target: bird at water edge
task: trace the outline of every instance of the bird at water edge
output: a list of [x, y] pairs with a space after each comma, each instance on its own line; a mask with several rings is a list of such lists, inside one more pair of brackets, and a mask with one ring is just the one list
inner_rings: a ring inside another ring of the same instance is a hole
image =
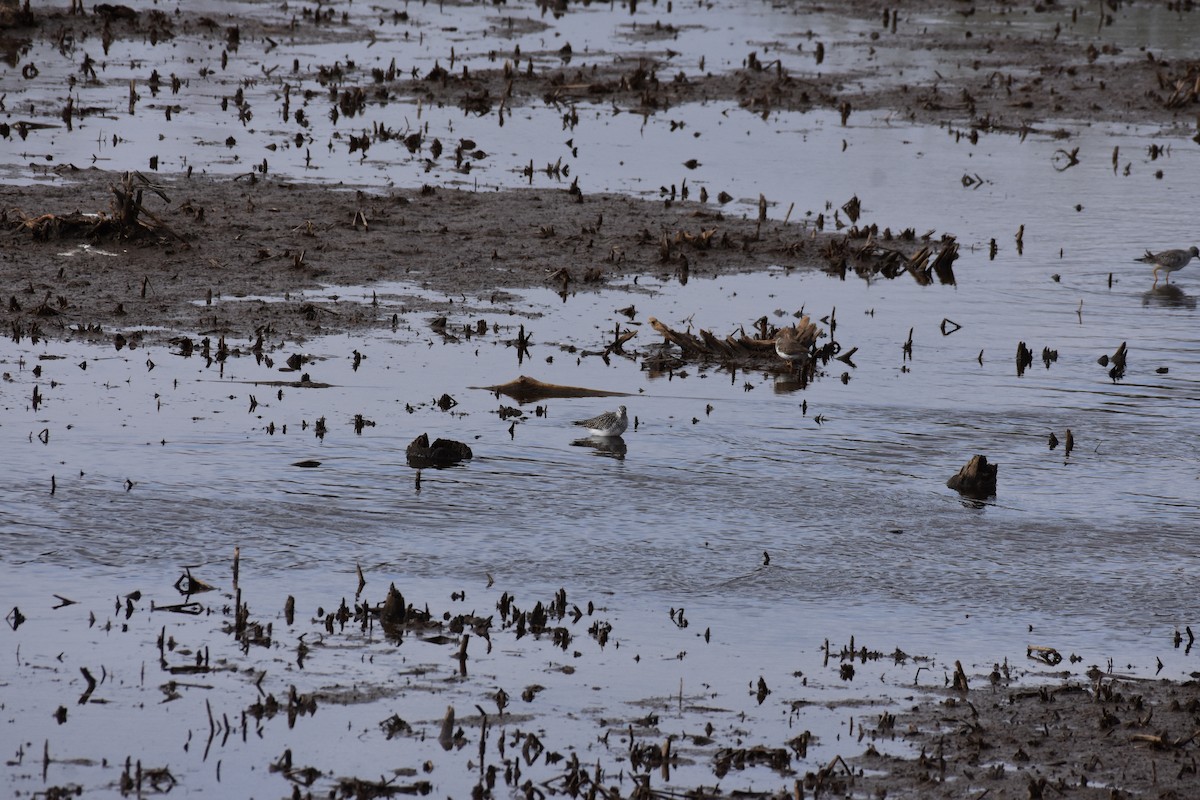
[[626, 407], [621, 405], [616, 412], [609, 411], [588, 419], [575, 421], [574, 425], [586, 427], [591, 434], [598, 436], [613, 437], [620, 436], [628, 428], [628, 420]]
[[1200, 250], [1195, 245], [1187, 249], [1174, 249], [1154, 253], [1147, 251], [1144, 257], [1136, 259], [1136, 261], [1154, 265], [1153, 271], [1155, 278], [1152, 288], [1157, 286], [1159, 270], [1165, 271], [1167, 275], [1165, 282], [1169, 284], [1169, 274], [1182, 269], [1195, 257], [1200, 257]]
[[819, 334], [816, 325], [810, 321], [809, 317], [805, 316], [797, 322], [795, 326], [782, 328], [777, 333], [775, 339], [775, 350], [778, 355], [790, 363], [802, 367], [807, 363], [811, 356], [813, 346]]

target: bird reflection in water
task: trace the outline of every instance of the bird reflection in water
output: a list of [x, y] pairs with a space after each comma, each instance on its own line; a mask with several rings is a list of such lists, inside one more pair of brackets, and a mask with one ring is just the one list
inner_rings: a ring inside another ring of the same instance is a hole
[[593, 448], [595, 455], [610, 457], [620, 460], [624, 460], [627, 451], [627, 447], [623, 437], [619, 436], [595, 437], [581, 438], [571, 442], [572, 446]]
[[1142, 303], [1144, 307], [1154, 306], [1166, 308], [1181, 308], [1191, 310], [1195, 310], [1197, 303], [1196, 297], [1187, 293], [1174, 284], [1163, 284], [1142, 293]]

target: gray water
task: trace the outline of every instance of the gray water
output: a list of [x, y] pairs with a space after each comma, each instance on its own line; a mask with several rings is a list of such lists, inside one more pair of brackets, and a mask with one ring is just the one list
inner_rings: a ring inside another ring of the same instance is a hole
[[[297, 149], [262, 150], [294, 134], [269, 112], [283, 77], [252, 85], [253, 126], [215, 110], [235, 72], [192, 82], [170, 124], [147, 97], [134, 117], [122, 112], [128, 77], [197, 69], [220, 55], [193, 51], [186, 37], [166, 46], [116, 44], [103, 86], [80, 89], [77, 103], [111, 108], [73, 128], [38, 131], [3, 153], [11, 181], [55, 179], [33, 164], [145, 169], [145, 153], [160, 152], [160, 170], [240, 174], [267, 156], [273, 176], [385, 186], [431, 182], [486, 189], [528, 185], [519, 169], [561, 149], [585, 190], [651, 195], [679, 180], [733, 193], [741, 210], [767, 195], [773, 218], [810, 219], [858, 195], [866, 224], [955, 234], [962, 246], [954, 287], [796, 272], [638, 281], [562, 297], [541, 289], [506, 298], [436, 296], [453, 327], [485, 319], [489, 334], [451, 343], [405, 305], [421, 286], [330, 287], [305, 294], [350, 305], [379, 297], [377, 330], [272, 346], [273, 367], [248, 355], [210, 364], [157, 347], [121, 351], [84, 341], [0, 342], [0, 453], [0, 606], [21, 608], [29, 622], [4, 636], [17, 655], [0, 674], [5, 743], [13, 789], [41, 785], [40, 745], [91, 764], [55, 764], [48, 779], [115, 793], [114, 765], [131, 753], [176, 766], [185, 794], [213, 792], [223, 774], [248, 796], [288, 795], [291, 786], [263, 766], [290, 746], [302, 762], [363, 776], [398, 752], [374, 724], [394, 710], [433, 733], [398, 750], [412, 766], [436, 755], [435, 794], [465, 795], [475, 781], [432, 743], [448, 699], [464, 714], [500, 687], [548, 686], [536, 718], [585, 761], [602, 757], [600, 718], [671, 712], [679, 730], [696, 729], [696, 708], [772, 742], [809, 727], [821, 736], [804, 769], [853, 750], [851, 699], [887, 705], [919, 685], [936, 688], [957, 658], [976, 679], [1007, 658], [1039, 677], [1041, 666], [1022, 660], [1026, 645], [1047, 645], [1080, 658], [1059, 667], [1079, 675], [1088, 665], [1179, 679], [1198, 669], [1194, 655], [1171, 646], [1174, 631], [1195, 623], [1196, 438], [1200, 355], [1194, 334], [1198, 271], [1152, 291], [1142, 251], [1192, 245], [1197, 144], [1153, 129], [1065, 123], [1073, 138], [983, 136], [975, 146], [945, 130], [901, 125], [884, 114], [773, 114], [765, 120], [724, 102], [681, 108], [650, 118], [579, 104], [579, 127], [563, 132], [560, 109], [518, 106], [504, 122], [395, 101], [338, 130], [426, 123], [435, 136], [476, 138], [489, 155], [467, 176], [425, 169], [401, 147], [349, 158], [319, 104], [310, 166]], [[392, 581], [414, 600], [491, 614], [502, 590], [530, 605], [561, 588], [614, 624], [615, 648], [576, 634], [579, 655], [499, 638], [495, 651], [473, 650], [472, 680], [456, 681], [447, 649], [415, 642], [396, 653], [388, 643], [326, 637], [302, 669], [293, 664], [297, 632], [324, 630], [307, 622], [354, 592], [360, 565], [375, 603]], [[780, 325], [801, 309], [817, 318], [835, 314], [837, 341], [857, 349], [854, 368], [834, 361], [801, 392], [769, 373], [693, 365], [676, 375], [651, 375], [640, 362], [660, 341], [646, 320], [733, 334], [765, 314]], [[631, 17], [610, 5], [577, 9], [557, 20], [511, 2], [506, 8], [409, 6], [421, 46], [402, 50], [407, 65], [426, 69], [453, 44], [461, 60], [482, 69], [488, 54], [467, 44], [515, 15], [550, 26], [505, 40], [527, 52], [627, 50]], [[733, 41], [780, 40], [798, 70], [810, 26], [830, 45], [829, 69], [862, 54], [861, 32], [845, 20], [752, 4], [676, 8], [672, 24], [700, 26], [668, 43], [691, 68], [706, 51], [710, 70], [740, 63]], [[248, 662], [211, 621], [149, 614], [147, 602], [179, 602], [170, 585], [188, 565], [232, 603], [230, 563], [238, 547], [247, 602], [280, 628], [283, 599], [294, 594], [304, 622]], [[244, 746], [199, 750], [209, 730], [205, 702], [234, 718], [257, 697], [254, 669], [268, 672], [270, 692], [387, 685], [366, 723], [360, 706], [324, 705], [315, 720], [288, 729], [278, 720]], [[352, 25], [341, 42], [242, 43], [237, 74], [354, 57], [362, 66], [386, 65], [392, 50], [366, 48]], [[243, 669], [207, 676], [181, 700], [162, 705], [155, 641], [163, 625]], [[496, 412], [515, 403], [483, 389], [519, 376], [628, 393], [624, 399], [545, 400], [514, 423]], [[404, 448], [421, 432], [468, 442], [476, 457], [457, 468], [416, 472], [405, 464]], [[856, 684], [825, 665], [821, 644], [847, 645], [930, 657], [923, 678], [913, 662], [864, 664]], [[944, 481], [977, 452], [1000, 464], [998, 496], [983, 504], [963, 501]], [[597, 448], [571, 423], [623, 403], [634, 419], [620, 455]], [[108, 707], [73, 705], [82, 688], [78, 666], [109, 667]], [[265, 385], [298, 377], [278, 369], [296, 351], [315, 357], [303, 370], [329, 389]], [[44, 76], [66, 75], [82, 57], [33, 46]], [[616, 323], [638, 331], [624, 357], [598, 358]], [[1128, 374], [1114, 383], [1096, 360], [1128, 342]], [[726, 788], [777, 789], [780, 779], [763, 768], [728, 781]], [[29, 88], [7, 66], [0, 79], [12, 118]], [[1115, 36], [1171, 27], [1152, 12], [1121, 20]], [[137, 588], [147, 597], [127, 624], [113, 599]], [[523, 361], [508, 343], [522, 323], [535, 343]], [[75, 249], [64, 243], [64, 264], [121, 256]], [[1035, 352], [1034, 365], [1018, 377], [1013, 355], [1022, 340]], [[1056, 150], [1079, 146], [1080, 165], [1058, 172]], [[759, 707], [751, 685], [762, 674], [775, 698]], [[1076, 446], [1069, 456], [1046, 441], [1071, 429]], [[668, 12], [651, 4], [631, 19], [652, 22]], [[67, 725], [51, 719], [60, 702], [72, 707]], [[683, 607], [691, 625], [679, 628], [667, 611]], [[398, 49], [403, 28], [377, 28]], [[448, 412], [433, 404], [445, 392], [458, 403]], [[1038, 357], [1044, 346], [1059, 352], [1047, 369]], [[237, 149], [202, 145], [235, 135]], [[56, 612], [54, 593], [80, 602]], [[355, 433], [355, 413], [376, 424]]]

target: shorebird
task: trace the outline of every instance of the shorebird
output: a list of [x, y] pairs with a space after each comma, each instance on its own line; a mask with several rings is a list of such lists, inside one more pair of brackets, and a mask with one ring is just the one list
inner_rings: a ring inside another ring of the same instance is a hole
[[1167, 250], [1157, 253], [1146, 252], [1145, 256], [1135, 260], [1142, 263], [1153, 264], [1155, 280], [1152, 288], [1157, 286], [1159, 270], [1165, 271], [1167, 275], [1165, 282], [1169, 285], [1169, 273], [1183, 269], [1194, 257], [1200, 257], [1200, 250], [1195, 245], [1186, 250], [1180, 249]]
[[587, 428], [591, 434], [604, 437], [619, 437], [628, 428], [628, 420], [626, 407], [621, 405], [616, 412], [611, 411], [605, 412], [595, 417], [574, 422], [575, 425]]
[[811, 357], [813, 346], [817, 338], [818, 333], [816, 325], [810, 321], [809, 316], [804, 316], [792, 327], [786, 327], [779, 330], [774, 340], [776, 353], [782, 358], [799, 368], [805, 366]]

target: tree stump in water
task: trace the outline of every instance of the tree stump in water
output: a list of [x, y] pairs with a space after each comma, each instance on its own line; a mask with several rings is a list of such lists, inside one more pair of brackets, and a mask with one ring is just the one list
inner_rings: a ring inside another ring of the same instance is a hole
[[450, 466], [472, 458], [473, 454], [469, 446], [463, 443], [439, 438], [430, 444], [428, 435], [423, 433], [406, 447], [406, 455], [409, 466], [415, 468], [441, 467]]
[[985, 456], [977, 454], [971, 458], [969, 462], [947, 481], [947, 486], [966, 496], [976, 499], [982, 499], [996, 495], [998, 464], [989, 464]]

